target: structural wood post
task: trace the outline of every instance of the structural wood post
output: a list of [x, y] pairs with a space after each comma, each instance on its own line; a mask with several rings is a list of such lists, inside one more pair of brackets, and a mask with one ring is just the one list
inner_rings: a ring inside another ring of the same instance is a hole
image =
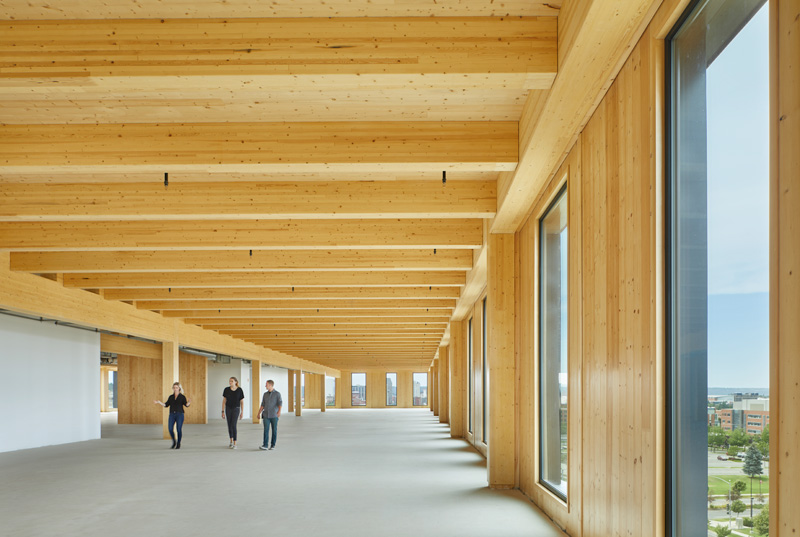
[[294, 412], [294, 379], [295, 371], [290, 369], [288, 372], [288, 377], [287, 398], [286, 396], [287, 404], [287, 412]]
[[465, 438], [466, 410], [466, 387], [467, 383], [466, 374], [467, 361], [466, 344], [464, 329], [464, 321], [451, 321], [450, 326], [449, 367], [449, 418], [451, 437], [456, 438]]
[[432, 382], [430, 382], [430, 391], [429, 395], [432, 399], [432, 408], [434, 416], [439, 416], [439, 391], [438, 387], [439, 371], [439, 362], [438, 358], [434, 360], [433, 369]]
[[261, 402], [260, 392], [261, 388], [261, 362], [252, 359], [251, 364], [251, 394], [252, 416], [252, 420], [254, 424], [258, 424], [260, 420], [258, 413]]
[[298, 369], [295, 373], [295, 416], [301, 416], [302, 410], [302, 387], [303, 371]]
[[515, 381], [515, 261], [514, 250], [515, 238], [513, 234], [490, 234], [488, 245], [487, 304], [487, 357], [489, 382], [488, 387], [488, 448], [487, 465], [489, 486], [493, 488], [513, 488], [516, 484], [516, 442], [515, 419], [516, 410]]
[[770, 457], [770, 535], [788, 536], [800, 533], [800, 513], [795, 502], [800, 493], [800, 426], [800, 361], [797, 356], [800, 345], [800, 255], [800, 243], [797, 234], [800, 226], [800, 81], [800, 0], [775, 0], [770, 2], [770, 132], [770, 346], [770, 395], [772, 399]]
[[440, 423], [449, 423], [449, 359], [448, 346], [439, 346], [439, 380], [438, 384], [439, 402], [439, 419]]
[[[174, 382], [179, 382], [179, 344], [176, 341], [162, 342], [162, 393], [158, 399], [165, 401], [173, 392], [172, 387]], [[170, 433], [168, 425], [169, 415], [169, 408], [162, 413], [163, 435], [164, 439], [170, 438]], [[191, 398], [191, 394], [184, 394], [187, 398]]]
[[321, 412], [326, 412], [326, 392], [325, 387], [326, 375], [319, 375], [320, 391], [320, 408]]

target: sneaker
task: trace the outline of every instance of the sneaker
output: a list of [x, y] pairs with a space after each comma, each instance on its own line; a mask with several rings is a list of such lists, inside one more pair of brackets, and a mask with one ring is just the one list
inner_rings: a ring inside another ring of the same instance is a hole
[[231, 450], [232, 449], [236, 450], [237, 448], [237, 447], [235, 444], [231, 446]]
[[275, 448], [274, 444], [273, 446], [269, 447], [269, 450], [274, 450]]
[[258, 447], [260, 448], [258, 449], [263, 450], [267, 450], [268, 448], [266, 446], [262, 445]]
[[232, 448], [233, 446], [233, 442], [231, 442], [233, 441], [229, 442], [229, 448]]

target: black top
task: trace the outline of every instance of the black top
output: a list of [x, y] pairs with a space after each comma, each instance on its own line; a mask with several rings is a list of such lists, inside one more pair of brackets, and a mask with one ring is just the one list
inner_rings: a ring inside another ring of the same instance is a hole
[[185, 396], [181, 392], [176, 399], [174, 394], [170, 395], [165, 404], [165, 406], [170, 408], [170, 413], [184, 413], [183, 407], [187, 405], [187, 401]]
[[226, 408], [236, 409], [240, 407], [240, 401], [245, 398], [243, 391], [240, 387], [232, 391], [230, 387], [226, 387], [223, 392], [223, 396], [226, 400]]

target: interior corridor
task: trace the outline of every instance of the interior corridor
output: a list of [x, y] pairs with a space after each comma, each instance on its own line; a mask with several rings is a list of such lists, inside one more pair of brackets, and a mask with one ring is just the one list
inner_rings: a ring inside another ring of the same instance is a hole
[[449, 429], [427, 410], [363, 410], [304, 411], [302, 418], [286, 413], [280, 420], [277, 450], [258, 451], [264, 427], [243, 420], [239, 426], [239, 449], [229, 450], [225, 423], [217, 418], [206, 425], [185, 425], [181, 451], [172, 451], [169, 440], [161, 440], [161, 425], [116, 425], [114, 413], [103, 415], [102, 439], [0, 454], [0, 472], [6, 485], [0, 489], [0, 518], [5, 536], [57, 535], [237, 535], [270, 534], [284, 537], [306, 535], [355, 536], [527, 536], [544, 537], [564, 535], [518, 491], [491, 490], [487, 487], [485, 459], [463, 440], [450, 439]]

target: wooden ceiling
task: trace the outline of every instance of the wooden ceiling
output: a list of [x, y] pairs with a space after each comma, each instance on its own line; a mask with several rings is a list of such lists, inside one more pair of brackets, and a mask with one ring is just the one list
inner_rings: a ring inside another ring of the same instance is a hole
[[[572, 4], [569, 20], [560, 20], [561, 2], [444, 0], [245, 1], [65, 0], [54, 4], [34, 0], [0, 5], [0, 251], [9, 251], [12, 270], [44, 275], [68, 287], [90, 290], [103, 296], [337, 369], [428, 367], [441, 342], [449, 319], [475, 297], [474, 280], [492, 218], [503, 221], [493, 231], [510, 232], [523, 220], [535, 188], [564, 153], [614, 63], [608, 57], [621, 54], [653, 0], [618, 3], [608, 0]], [[586, 51], [580, 56], [559, 53], [564, 45]], [[541, 123], [537, 117], [555, 117], [572, 106], [562, 120]]]

